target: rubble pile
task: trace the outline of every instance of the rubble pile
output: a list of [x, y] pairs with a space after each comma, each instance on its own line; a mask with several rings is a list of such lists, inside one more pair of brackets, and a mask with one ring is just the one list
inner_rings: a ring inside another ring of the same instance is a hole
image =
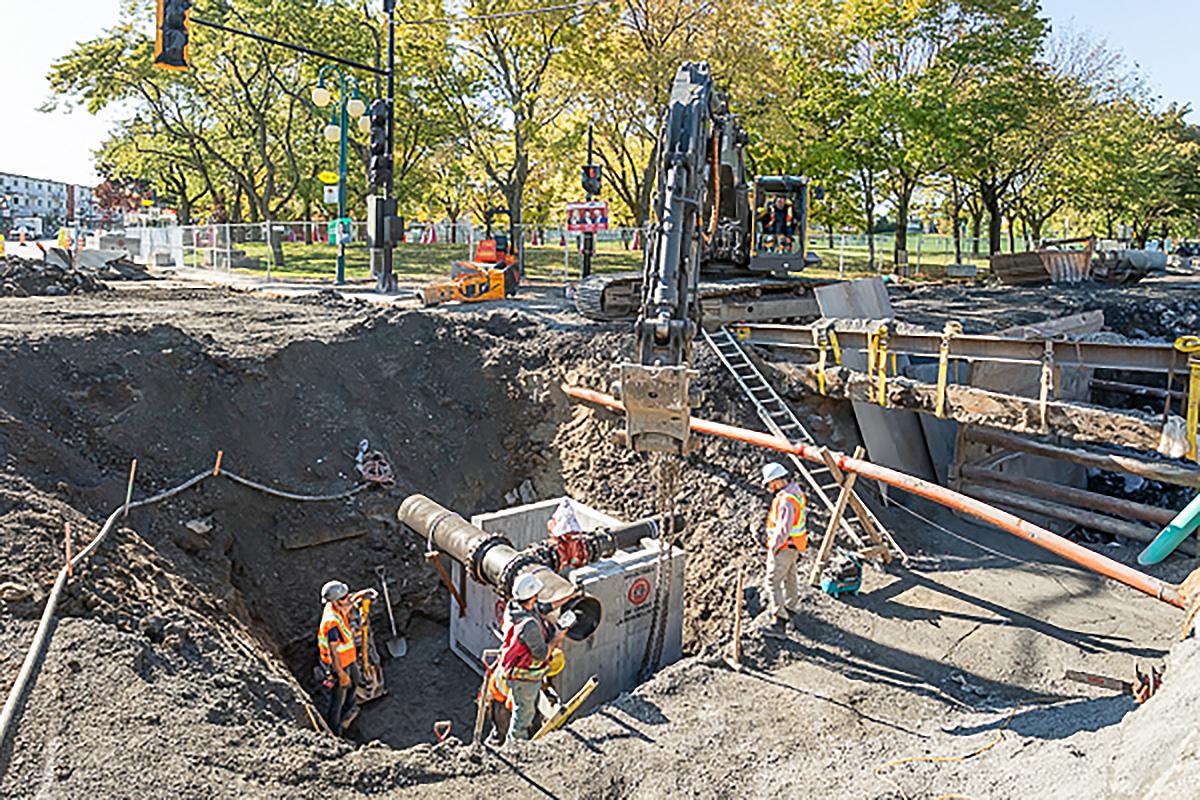
[[7, 256], [0, 271], [0, 297], [55, 296], [63, 296], [104, 291], [109, 288], [89, 272], [41, 263], [12, 256]]

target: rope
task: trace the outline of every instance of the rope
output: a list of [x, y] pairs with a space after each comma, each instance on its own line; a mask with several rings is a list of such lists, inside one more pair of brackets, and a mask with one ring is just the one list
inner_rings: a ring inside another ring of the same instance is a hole
[[[994, 738], [989, 742], [967, 754], [952, 756], [911, 756], [882, 763], [874, 768], [874, 775], [882, 781], [891, 785], [904, 800], [908, 800], [908, 796], [897, 782], [883, 776], [881, 772], [886, 769], [911, 763], [944, 763], [961, 762], [976, 757], [993, 748], [1002, 741], [1004, 732], [1009, 726], [1017, 713], [1025, 704], [1021, 704], [1011, 709], [1003, 725], [997, 730]], [[946, 798], [963, 796], [951, 794], [938, 796]]]
[[16, 679], [11, 687], [0, 715], [0, 747], [2, 747], [15, 720], [18, 706], [35, 674], [38, 664], [50, 637], [51, 622], [71, 571], [77, 569], [99, 546], [108, 536], [119, 518], [123, 518], [129, 509], [145, 507], [162, 502], [183, 492], [212, 477], [219, 476], [264, 493], [285, 499], [302, 502], [313, 502], [346, 499], [365, 489], [369, 484], [364, 483], [344, 492], [331, 495], [303, 495], [279, 490], [226, 471], [219, 472], [213, 468], [207, 468], [182, 483], [140, 500], [129, 502], [128, 498], [107, 517], [99, 532], [88, 545], [70, 559], [69, 568], [66, 564], [60, 570], [49, 594], [37, 628]]
[[897, 508], [907, 513], [949, 536], [959, 541], [973, 546], [992, 555], [1019, 565], [1028, 566], [1025, 562], [981, 544], [958, 534], [923, 515], [898, 502], [888, 503], [888, 508]]

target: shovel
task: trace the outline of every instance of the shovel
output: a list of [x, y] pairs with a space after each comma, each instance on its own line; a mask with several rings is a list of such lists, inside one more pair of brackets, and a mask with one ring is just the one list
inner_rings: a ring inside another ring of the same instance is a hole
[[407, 643], [405, 638], [398, 636], [388, 589], [384, 565], [375, 567], [375, 572], [379, 578], [383, 589], [383, 597], [388, 614], [391, 632], [391, 636], [385, 643], [387, 651], [392, 658], [402, 658], [407, 652]]

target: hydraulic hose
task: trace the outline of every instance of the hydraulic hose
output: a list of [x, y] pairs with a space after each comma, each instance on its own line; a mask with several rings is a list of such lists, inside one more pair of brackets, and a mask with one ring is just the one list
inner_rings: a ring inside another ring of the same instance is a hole
[[[1169, 604], [1182, 608], [1185, 604], [1178, 587], [1113, 560], [1009, 513], [945, 487], [868, 461], [831, 451], [834, 461], [841, 470], [855, 473], [962, 512], [1028, 541], [1087, 569], [1119, 582]], [[797, 456], [824, 465], [818, 446], [792, 443], [769, 434], [693, 417], [689, 426], [695, 432], [729, 439]], [[623, 406], [613, 396], [604, 393], [564, 384], [561, 388], [571, 398], [620, 412]]]

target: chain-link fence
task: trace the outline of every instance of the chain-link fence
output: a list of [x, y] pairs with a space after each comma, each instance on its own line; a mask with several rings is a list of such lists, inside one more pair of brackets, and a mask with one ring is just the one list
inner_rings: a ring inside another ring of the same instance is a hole
[[[961, 237], [956, 251], [953, 235], [910, 232], [906, 238], [907, 249], [898, 264], [895, 249], [895, 233], [876, 234], [873, 238], [865, 234], [843, 234], [809, 231], [809, 250], [822, 258], [822, 270], [836, 271], [839, 276], [857, 273], [899, 272], [907, 276], [942, 277], [970, 277], [986, 272], [990, 255], [988, 238], [983, 237]], [[1033, 243], [1026, 238], [1001, 239], [1001, 252], [1022, 252], [1033, 249]]]
[[[146, 264], [248, 273], [272, 280], [304, 280], [326, 282], [334, 280], [339, 244], [327, 221], [292, 221], [263, 223], [226, 223], [126, 230], [135, 259]], [[966, 237], [960, 239], [957, 253], [952, 235], [909, 233], [906, 252], [897, 264], [894, 234], [848, 234], [809, 230], [808, 247], [822, 262], [808, 274], [850, 276], [893, 271], [911, 277], [972, 277], [987, 270], [988, 240]], [[404, 240], [395, 250], [392, 268], [401, 280], [447, 275], [454, 261], [471, 260], [480, 241], [490, 236], [488, 227], [465, 222], [413, 223], [406, 225]], [[583, 237], [560, 226], [529, 224], [520, 226], [494, 225], [490, 233], [505, 236], [514, 234], [520, 238], [519, 252], [527, 276], [560, 281], [576, 281], [581, 274]], [[597, 272], [641, 270], [645, 229], [616, 227], [597, 233], [592, 269]], [[347, 281], [370, 282], [371, 278], [365, 223], [354, 223], [343, 243]], [[1003, 237], [1002, 252], [1030, 249], [1029, 241]]]

